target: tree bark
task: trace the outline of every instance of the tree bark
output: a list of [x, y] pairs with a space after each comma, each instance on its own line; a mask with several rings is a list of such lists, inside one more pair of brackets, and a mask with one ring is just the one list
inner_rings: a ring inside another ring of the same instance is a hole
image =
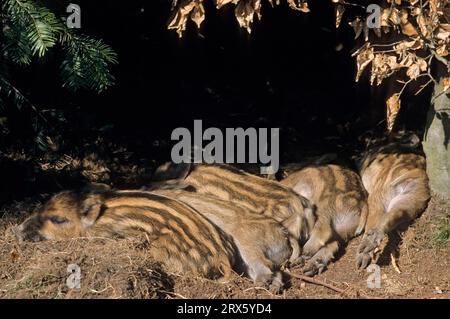
[[443, 84], [443, 76], [435, 86], [430, 107], [428, 112], [423, 146], [427, 161], [427, 172], [429, 179], [429, 183], [432, 193], [443, 199], [450, 199], [450, 147], [449, 143], [450, 137], [450, 93], [448, 90], [443, 94], [444, 85]]

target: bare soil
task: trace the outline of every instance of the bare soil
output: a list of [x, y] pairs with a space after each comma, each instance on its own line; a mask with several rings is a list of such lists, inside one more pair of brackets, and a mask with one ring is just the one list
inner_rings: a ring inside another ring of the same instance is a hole
[[[297, 278], [291, 278], [287, 288], [281, 295], [275, 295], [260, 287], [255, 287], [249, 279], [236, 275], [228, 282], [222, 283], [186, 274], [175, 274], [165, 271], [163, 267], [151, 260], [146, 254], [142, 238], [127, 240], [115, 240], [103, 238], [84, 238], [55, 242], [27, 243], [18, 244], [12, 232], [11, 228], [21, 222], [38, 203], [30, 199], [0, 208], [3, 216], [0, 220], [0, 298], [450, 298], [450, 249], [449, 245], [439, 247], [433, 244], [433, 237], [442, 219], [450, 214], [450, 205], [435, 200], [431, 201], [428, 208], [420, 218], [404, 230], [398, 231], [385, 240], [380, 251], [377, 255], [377, 262], [381, 271], [381, 288], [368, 288], [367, 281], [370, 274], [365, 270], [357, 270], [354, 262], [360, 238], [355, 238], [344, 248], [336, 261], [324, 273], [313, 278], [326, 283], [344, 291], [337, 292], [322, 286], [305, 282]], [[80, 289], [70, 289], [66, 282], [70, 275], [66, 267], [71, 264], [77, 264], [81, 268]], [[302, 275], [299, 269], [293, 269], [291, 274]]]

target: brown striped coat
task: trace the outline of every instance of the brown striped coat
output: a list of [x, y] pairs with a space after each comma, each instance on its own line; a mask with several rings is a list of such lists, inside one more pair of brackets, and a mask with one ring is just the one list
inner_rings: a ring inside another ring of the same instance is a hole
[[426, 171], [426, 161], [419, 148], [420, 141], [416, 135], [398, 135], [392, 137], [391, 143], [376, 142], [366, 153], [362, 161], [360, 172], [364, 186], [368, 192], [369, 213], [363, 239], [358, 249], [357, 263], [359, 267], [365, 268], [372, 261], [374, 251], [380, 244], [385, 235], [397, 228], [400, 224], [414, 220], [424, 211], [430, 198], [430, 193]]
[[179, 190], [157, 190], [156, 193], [176, 198], [192, 207], [233, 238], [242, 260], [238, 270], [246, 273], [256, 284], [266, 286], [273, 291], [278, 292], [284, 287], [283, 277], [280, 268], [289, 262], [295, 264], [300, 256], [300, 249], [297, 238], [298, 232], [292, 233], [285, 227], [273, 219], [260, 214], [255, 214], [244, 208], [212, 196]]
[[19, 239], [36, 241], [48, 239], [55, 240], [80, 237], [130, 237], [142, 233], [146, 233], [150, 242], [149, 253], [154, 259], [166, 265], [173, 272], [191, 272], [203, 275], [210, 278], [216, 278], [228, 275], [234, 265], [237, 252], [233, 241], [217, 227], [189, 206], [179, 201], [160, 195], [139, 192], [89, 191], [80, 192], [66, 191], [55, 195], [38, 211], [17, 227], [16, 234]]
[[[301, 242], [306, 241], [315, 222], [314, 209], [313, 205], [305, 198], [297, 194], [291, 189], [277, 182], [244, 172], [233, 167], [223, 164], [208, 165], [204, 164], [193, 165], [185, 164], [173, 164], [158, 169], [155, 175], [157, 180], [172, 179], [178, 179], [192, 190], [200, 194], [204, 194], [216, 197], [234, 204], [234, 205], [243, 207], [256, 214], [261, 214], [274, 219], [281, 223], [284, 222], [293, 216], [297, 216], [299, 220], [295, 220], [295, 224], [299, 226], [299, 238]], [[179, 169], [184, 166], [186, 169]]]
[[287, 177], [280, 182], [311, 201], [316, 207], [316, 213], [317, 219], [309, 239], [303, 247], [303, 256], [308, 260], [303, 270], [305, 274], [312, 275], [323, 270], [337, 253], [340, 244], [363, 232], [368, 212], [367, 194], [358, 174], [344, 167], [331, 165], [311, 165], [289, 173]]

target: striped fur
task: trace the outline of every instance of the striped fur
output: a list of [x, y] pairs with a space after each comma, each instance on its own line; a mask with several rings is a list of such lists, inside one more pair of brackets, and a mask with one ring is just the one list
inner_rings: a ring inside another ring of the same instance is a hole
[[[201, 164], [197, 165], [187, 165], [179, 164], [164, 167], [164, 170], [157, 170], [156, 177], [158, 180], [179, 178], [185, 187], [189, 187], [199, 194], [206, 194], [233, 203], [234, 205], [243, 207], [256, 214], [261, 214], [274, 219], [279, 222], [283, 222], [293, 216], [298, 216], [299, 220], [294, 222], [300, 227], [298, 238], [303, 242], [307, 240], [315, 220], [313, 207], [307, 199], [297, 194], [289, 188], [277, 182], [259, 177], [245, 172], [224, 164], [206, 165]], [[187, 169], [181, 169], [179, 168], [186, 165]]]
[[290, 173], [281, 183], [291, 188], [299, 194], [310, 200], [316, 207], [316, 213], [317, 219], [309, 239], [303, 247], [303, 255], [308, 261], [304, 268], [304, 274], [312, 275], [323, 270], [337, 253], [340, 242], [344, 242], [361, 233], [364, 229], [368, 212], [367, 195], [360, 178], [358, 174], [346, 168], [335, 165], [311, 165]]
[[99, 192], [89, 192], [82, 194], [70, 191], [65, 191], [54, 196], [36, 213], [19, 226], [16, 232], [20, 239], [27, 240], [61, 239], [79, 237], [131, 237], [141, 233], [146, 233], [149, 240], [149, 254], [156, 260], [166, 265], [172, 272], [191, 272], [203, 275], [210, 278], [216, 278], [229, 275], [235, 261], [235, 257], [238, 253], [232, 239], [200, 214], [186, 204], [164, 196], [139, 192], [130, 192], [122, 193], [113, 191]]
[[414, 220], [425, 210], [430, 197], [430, 193], [426, 171], [426, 162], [418, 147], [420, 140], [414, 135], [406, 138], [400, 135], [397, 139], [390, 143], [375, 145], [370, 148], [363, 159], [360, 171], [363, 183], [369, 194], [368, 199], [369, 213], [364, 235], [358, 250], [357, 265], [362, 268], [366, 268], [373, 258], [373, 252], [380, 244], [383, 238], [400, 224]]
[[300, 248], [296, 237], [289, 233], [289, 230], [273, 219], [259, 214], [255, 214], [244, 208], [208, 195], [194, 193], [181, 190], [160, 190], [155, 193], [176, 198], [186, 203], [207, 218], [233, 238], [242, 259], [242, 263], [240, 269], [253, 279], [256, 284], [267, 286], [272, 290], [276, 292], [280, 291], [284, 285], [280, 268], [289, 261], [294, 264], [300, 256]]

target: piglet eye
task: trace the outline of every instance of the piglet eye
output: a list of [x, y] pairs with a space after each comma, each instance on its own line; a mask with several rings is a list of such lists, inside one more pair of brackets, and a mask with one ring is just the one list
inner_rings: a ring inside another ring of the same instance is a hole
[[62, 224], [67, 222], [69, 221], [65, 218], [58, 216], [51, 216], [47, 219], [54, 224]]

